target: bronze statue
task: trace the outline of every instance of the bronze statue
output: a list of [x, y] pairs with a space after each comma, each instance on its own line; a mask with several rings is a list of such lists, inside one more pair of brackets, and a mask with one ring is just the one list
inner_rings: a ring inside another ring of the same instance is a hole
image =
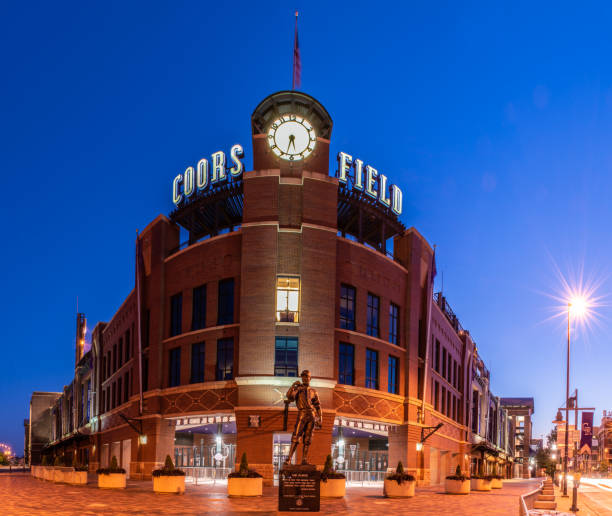
[[301, 374], [302, 381], [297, 381], [292, 384], [286, 395], [288, 403], [295, 401], [298, 413], [291, 440], [291, 446], [289, 454], [284, 463], [285, 465], [289, 464], [299, 444], [301, 437], [303, 444], [302, 464], [308, 464], [308, 453], [315, 427], [321, 428], [322, 424], [322, 416], [319, 398], [317, 391], [310, 386], [311, 376], [309, 370], [304, 370]]

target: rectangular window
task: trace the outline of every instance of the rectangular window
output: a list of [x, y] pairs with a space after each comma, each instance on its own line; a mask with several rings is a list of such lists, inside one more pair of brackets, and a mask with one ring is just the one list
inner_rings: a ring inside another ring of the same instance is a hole
[[354, 331], [355, 329], [355, 307], [356, 291], [354, 287], [342, 284], [340, 294], [340, 328], [346, 329]]
[[206, 285], [202, 285], [193, 289], [192, 312], [192, 330], [198, 330], [206, 327], [206, 296], [207, 294]]
[[145, 312], [143, 327], [143, 340], [142, 344], [143, 348], [147, 348], [149, 346], [150, 334], [150, 311], [148, 308]]
[[169, 386], [172, 387], [180, 385], [181, 353], [181, 348], [177, 347], [169, 351]]
[[389, 341], [393, 344], [398, 345], [399, 339], [399, 307], [393, 303], [390, 303], [389, 320]]
[[449, 390], [447, 390], [447, 409], [445, 415], [447, 415], [447, 417], [451, 417], [452, 408], [451, 403], [451, 391]]
[[102, 361], [102, 380], [104, 381], [107, 377], [107, 360], [106, 355], [104, 355]]
[[378, 352], [370, 349], [366, 349], [366, 375], [365, 388], [378, 389]]
[[379, 306], [380, 304], [379, 297], [372, 294], [368, 293], [367, 304], [367, 334], [375, 337], [379, 337]]
[[276, 337], [275, 346], [275, 368], [274, 372], [275, 376], [298, 377], [298, 339], [290, 337]]
[[446, 392], [447, 392], [445, 387], [441, 387], [441, 408], [440, 412], [443, 414], [446, 414], [447, 407], [446, 406], [446, 401], [447, 397], [446, 396]]
[[234, 278], [230, 278], [225, 280], [220, 281], [218, 287], [218, 325], [232, 324], [234, 321]]
[[277, 279], [277, 299], [276, 322], [288, 322], [299, 323], [299, 305], [300, 283], [300, 279], [296, 277], [289, 277], [279, 276]]
[[128, 361], [130, 357], [130, 350], [131, 352], [130, 345], [130, 330], [125, 331], [125, 358], [124, 362]]
[[121, 338], [119, 339], [118, 348], [118, 352], [117, 350], [118, 356], [118, 368], [121, 368], [123, 361], [123, 338]]
[[354, 385], [354, 347], [352, 344], [340, 342], [339, 347], [339, 373], [338, 382], [341, 384], [350, 385]]
[[447, 378], [447, 352], [445, 348], [443, 348], [442, 353], [442, 368], [441, 375], [445, 378]]
[[112, 352], [113, 362], [113, 367], [112, 372], [114, 373], [117, 369], [117, 344], [115, 344], [114, 343]]
[[205, 343], [203, 342], [192, 344], [191, 357], [191, 383], [197, 383], [204, 382], [205, 349]]
[[105, 407], [106, 395], [104, 388], [101, 393], [100, 403], [101, 407], [101, 413], [107, 412], [106, 411], [106, 405]]
[[111, 408], [115, 408], [116, 406], [116, 382], [113, 382], [112, 387], [112, 403]]
[[393, 356], [389, 356], [388, 361], [388, 393], [398, 394], [398, 358]]
[[170, 337], [182, 334], [182, 293], [178, 293], [171, 297], [170, 307], [171, 311], [170, 330]]
[[217, 340], [217, 355], [216, 378], [217, 381], [224, 380], [229, 380], [233, 379], [234, 344], [233, 342], [233, 338], [226, 338]]
[[90, 421], [88, 420], [92, 417], [91, 410], [91, 382], [92, 381], [88, 380], [87, 385], [87, 391], [86, 412], [86, 421]]
[[435, 400], [434, 407], [436, 411], [439, 411], [440, 410], [439, 399], [439, 386], [437, 381], [435, 381], [434, 384], [434, 390]]
[[125, 374], [124, 379], [124, 402], [128, 402], [129, 398], [130, 383], [129, 382], [129, 372], [128, 370]]
[[439, 373], [440, 371], [440, 342], [437, 338], [435, 344], [435, 371]]
[[142, 359], [142, 388], [143, 392], [147, 391], [148, 389], [148, 374], [149, 362], [148, 357], [144, 356]]
[[120, 376], [117, 381], [117, 405], [121, 405], [122, 403], [122, 379]]

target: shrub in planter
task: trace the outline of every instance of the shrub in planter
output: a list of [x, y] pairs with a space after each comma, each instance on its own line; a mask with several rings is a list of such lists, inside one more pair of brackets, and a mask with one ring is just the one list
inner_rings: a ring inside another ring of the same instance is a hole
[[185, 471], [175, 468], [174, 464], [170, 456], [167, 454], [164, 467], [160, 469], [152, 471], [153, 483], [154, 492], [184, 494], [185, 490]]
[[446, 493], [453, 494], [469, 494], [470, 490], [470, 477], [463, 475], [460, 464], [459, 466], [458, 464], [454, 475], [450, 475], [446, 477], [445, 482], [445, 489]]
[[77, 462], [76, 455], [73, 457], [73, 461], [72, 465], [73, 471], [65, 475], [67, 476], [66, 481], [71, 484], [78, 485], [83, 485], [87, 484], [88, 467]]
[[484, 474], [482, 464], [479, 470], [479, 474], [471, 476], [471, 490], [478, 491], [489, 491], [493, 488], [491, 486], [493, 476]]
[[383, 492], [386, 497], [413, 497], [415, 493], [415, 477], [409, 474], [405, 473], [401, 460], [398, 464], [395, 472], [385, 477], [384, 482], [384, 490]]
[[111, 464], [109, 468], [100, 468], [97, 470], [98, 478], [98, 488], [126, 488], [126, 473], [123, 468], [119, 468], [117, 460], [114, 455], [111, 460]]
[[497, 464], [494, 464], [493, 469], [493, 474], [490, 476], [492, 477], [491, 484], [491, 488], [494, 489], [501, 489], [503, 486], [503, 478], [502, 476], [498, 474], [497, 468]]
[[262, 496], [262, 476], [254, 470], [249, 469], [247, 459], [246, 453], [243, 453], [238, 471], [233, 472], [228, 475], [228, 496], [232, 497], [247, 496]]
[[321, 475], [320, 492], [320, 496], [326, 498], [340, 498], [345, 496], [346, 488], [346, 478], [344, 474], [336, 471], [333, 468], [333, 463], [331, 455], [328, 455], [323, 469]]

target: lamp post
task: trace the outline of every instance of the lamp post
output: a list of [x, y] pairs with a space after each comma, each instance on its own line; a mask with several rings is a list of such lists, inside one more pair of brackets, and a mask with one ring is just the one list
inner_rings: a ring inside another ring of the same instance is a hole
[[567, 497], [567, 485], [568, 463], [568, 455], [569, 451], [568, 442], [569, 407], [569, 386], [570, 364], [570, 318], [572, 302], [568, 303], [567, 316], [568, 314], [567, 323], [567, 353], [566, 386], [566, 399], [565, 406], [566, 410], [565, 419], [564, 460], [563, 492], [563, 497]]

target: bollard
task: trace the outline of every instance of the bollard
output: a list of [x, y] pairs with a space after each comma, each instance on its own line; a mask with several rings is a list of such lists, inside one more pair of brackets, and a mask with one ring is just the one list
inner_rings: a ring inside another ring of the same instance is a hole
[[572, 493], [572, 505], [570, 509], [570, 511], [575, 513], [579, 510], [577, 506], [577, 488], [578, 490], [576, 483], [574, 483]]

